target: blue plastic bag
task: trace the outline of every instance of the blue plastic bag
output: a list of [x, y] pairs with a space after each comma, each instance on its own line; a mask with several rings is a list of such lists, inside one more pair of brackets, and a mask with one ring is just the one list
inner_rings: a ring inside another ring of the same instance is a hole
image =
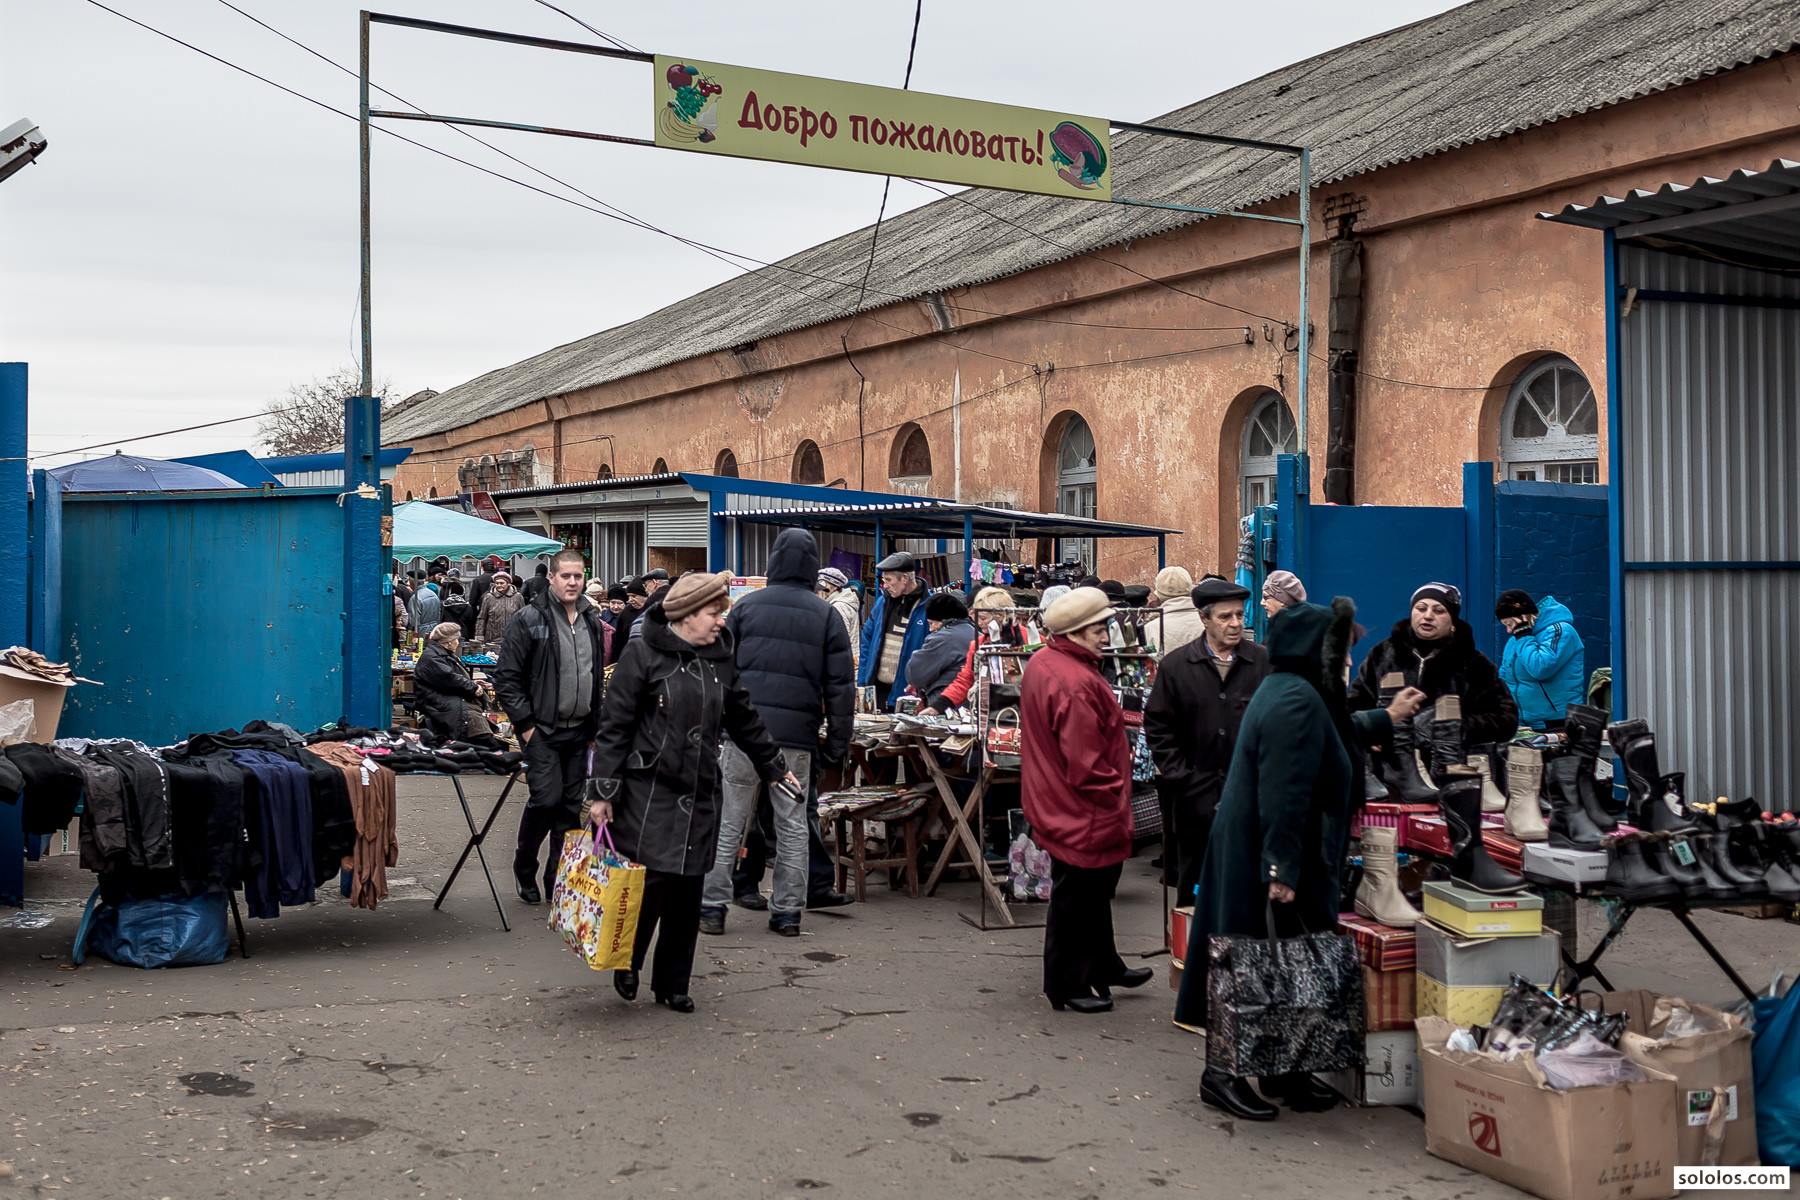
[[177, 896], [123, 901], [116, 905], [102, 902], [91, 909], [91, 920], [84, 917], [84, 939], [78, 935], [77, 963], [86, 948], [119, 964], [149, 969], [174, 966], [207, 965], [222, 962], [228, 953], [227, 897], [221, 893], [193, 897]]
[[1759, 1151], [1763, 1164], [1800, 1167], [1800, 984], [1790, 986], [1785, 997], [1767, 996], [1756, 1001], [1753, 1037], [1753, 1060]]

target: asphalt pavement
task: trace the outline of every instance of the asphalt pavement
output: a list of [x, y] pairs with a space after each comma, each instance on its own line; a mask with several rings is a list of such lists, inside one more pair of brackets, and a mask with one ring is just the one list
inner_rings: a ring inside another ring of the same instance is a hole
[[[51, 918], [39, 929], [0, 928], [0, 1053], [14, 1137], [0, 1153], [0, 1195], [118, 1198], [511, 1197], [553, 1193], [631, 1196], [940, 1196], [988, 1191], [1047, 1197], [1391, 1197], [1395, 1200], [1460, 1200], [1520, 1193], [1425, 1154], [1421, 1119], [1405, 1109], [1347, 1109], [1260, 1125], [1232, 1122], [1198, 1102], [1201, 1040], [1172, 1026], [1159, 890], [1146, 856], [1128, 863], [1115, 912], [1122, 953], [1158, 967], [1158, 978], [1100, 1017], [1053, 1013], [1041, 997], [1041, 930], [981, 932], [958, 917], [978, 909], [973, 885], [958, 881], [917, 900], [877, 883], [866, 903], [807, 917], [801, 939], [774, 937], [760, 915], [733, 908], [725, 937], [701, 937], [692, 1016], [616, 998], [608, 975], [589, 972], [511, 891], [507, 865], [519, 799], [508, 801], [488, 856], [514, 929], [502, 931], [480, 870], [466, 871], [439, 912], [431, 902], [468, 832], [445, 779], [401, 780], [401, 863], [390, 872], [394, 896], [370, 913], [335, 896], [249, 926], [251, 956], [208, 967], [146, 972], [94, 960], [72, 969], [67, 950], [91, 880], [69, 855], [27, 865], [28, 912]], [[1723, 1002], [1732, 988], [1671, 918], [1643, 912], [1606, 961], [1612, 981]], [[1800, 964], [1800, 926], [1708, 913], [1697, 919], [1753, 983]], [[491, 805], [498, 781], [468, 781], [477, 809]], [[1598, 909], [1583, 905], [1590, 941]]]

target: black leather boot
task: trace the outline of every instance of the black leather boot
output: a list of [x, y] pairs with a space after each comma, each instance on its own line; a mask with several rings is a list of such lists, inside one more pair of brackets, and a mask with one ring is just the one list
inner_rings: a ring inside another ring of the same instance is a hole
[[[1390, 746], [1386, 753], [1375, 756], [1377, 774], [1388, 790], [1390, 799], [1406, 804], [1427, 804], [1436, 802], [1436, 790], [1420, 773], [1415, 752], [1414, 727], [1412, 722], [1404, 721], [1394, 725]], [[1404, 676], [1397, 671], [1381, 677], [1380, 701], [1384, 707], [1405, 685]]]
[[1772, 863], [1764, 875], [1771, 897], [1782, 901], [1800, 900], [1800, 827], [1764, 827], [1764, 839]]
[[1594, 775], [1594, 770], [1603, 742], [1605, 715], [1604, 710], [1584, 705], [1574, 705], [1569, 708], [1564, 730], [1572, 757], [1580, 764], [1576, 777], [1577, 797], [1590, 822], [1603, 833], [1613, 832], [1617, 825], [1608, 797], [1603, 797]]
[[1740, 895], [1759, 895], [1767, 893], [1766, 868], [1760, 845], [1760, 809], [1752, 799], [1739, 801], [1717, 801], [1702, 818], [1702, 827], [1715, 830], [1715, 864], [1724, 878], [1735, 885]]
[[1608, 862], [1605, 882], [1609, 893], [1633, 904], [1669, 899], [1681, 894], [1681, 889], [1675, 881], [1652, 867], [1645, 857], [1646, 843], [1636, 834], [1621, 834], [1607, 840]]
[[1550, 803], [1549, 831], [1548, 838], [1550, 847], [1588, 851], [1600, 850], [1602, 831], [1593, 824], [1580, 800], [1578, 779], [1582, 768], [1582, 761], [1572, 754], [1564, 753], [1549, 761], [1545, 766], [1546, 793]]
[[1523, 878], [1498, 866], [1487, 854], [1480, 830], [1481, 782], [1476, 774], [1449, 777], [1439, 794], [1439, 806], [1450, 836], [1452, 854], [1451, 873], [1454, 881], [1485, 893], [1500, 894], [1518, 891], [1525, 887]]
[[1245, 1078], [1227, 1075], [1210, 1067], [1204, 1070], [1200, 1090], [1201, 1099], [1207, 1106], [1227, 1112], [1240, 1119], [1252, 1121], [1273, 1121], [1279, 1114], [1278, 1110], [1261, 1097]]
[[1627, 810], [1633, 823], [1640, 831], [1671, 832], [1680, 827], [1679, 819], [1662, 804], [1658, 786], [1662, 776], [1658, 766], [1655, 739], [1642, 718], [1614, 723], [1607, 727], [1607, 737], [1618, 758], [1629, 794]]
[[1651, 867], [1674, 881], [1685, 898], [1696, 899], [1710, 898], [1711, 894], [1694, 849], [1684, 834], [1660, 833], [1648, 835], [1645, 841], [1645, 856]]

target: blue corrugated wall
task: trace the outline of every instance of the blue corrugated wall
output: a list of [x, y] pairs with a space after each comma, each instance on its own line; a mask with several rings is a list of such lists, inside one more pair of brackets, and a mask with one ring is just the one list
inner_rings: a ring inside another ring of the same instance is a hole
[[1278, 479], [1277, 565], [1300, 576], [1312, 600], [1327, 604], [1335, 594], [1353, 597], [1369, 634], [1357, 648], [1355, 662], [1407, 614], [1411, 592], [1427, 581], [1451, 582], [1464, 592], [1464, 614], [1483, 652], [1498, 662], [1502, 632], [1492, 615], [1497, 592], [1518, 586], [1538, 598], [1551, 593], [1571, 608], [1586, 649], [1587, 671], [1607, 664], [1610, 636], [1606, 493], [1603, 487], [1530, 483], [1493, 483], [1489, 464], [1465, 464], [1462, 507], [1315, 505], [1309, 499], [1305, 457], [1283, 456]]
[[333, 488], [207, 493], [64, 496], [61, 611], [64, 649], [77, 672], [104, 685], [72, 689], [59, 732], [61, 736], [126, 737], [157, 744], [262, 718], [284, 722], [304, 731], [338, 718], [344, 712], [344, 518]]

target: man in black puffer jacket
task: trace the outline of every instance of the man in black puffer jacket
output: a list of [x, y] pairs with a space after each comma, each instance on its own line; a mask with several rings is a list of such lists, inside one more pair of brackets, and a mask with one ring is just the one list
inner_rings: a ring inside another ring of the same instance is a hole
[[[819, 568], [818, 548], [811, 533], [792, 527], [779, 533], [770, 555], [766, 586], [736, 603], [727, 619], [741, 680], [770, 735], [803, 788], [797, 796], [771, 788], [776, 836], [775, 892], [770, 917], [770, 928], [786, 936], [796, 936], [807, 900], [809, 819], [806, 795], [815, 761], [839, 763], [847, 752], [852, 729], [853, 673], [848, 635], [840, 616], [813, 591]], [[701, 931], [722, 934], [725, 910], [733, 896], [732, 871], [747, 823], [754, 818], [760, 777], [751, 761], [730, 743], [723, 749], [724, 802], [717, 856], [704, 890]], [[823, 748], [818, 737], [822, 722], [826, 730]]]

